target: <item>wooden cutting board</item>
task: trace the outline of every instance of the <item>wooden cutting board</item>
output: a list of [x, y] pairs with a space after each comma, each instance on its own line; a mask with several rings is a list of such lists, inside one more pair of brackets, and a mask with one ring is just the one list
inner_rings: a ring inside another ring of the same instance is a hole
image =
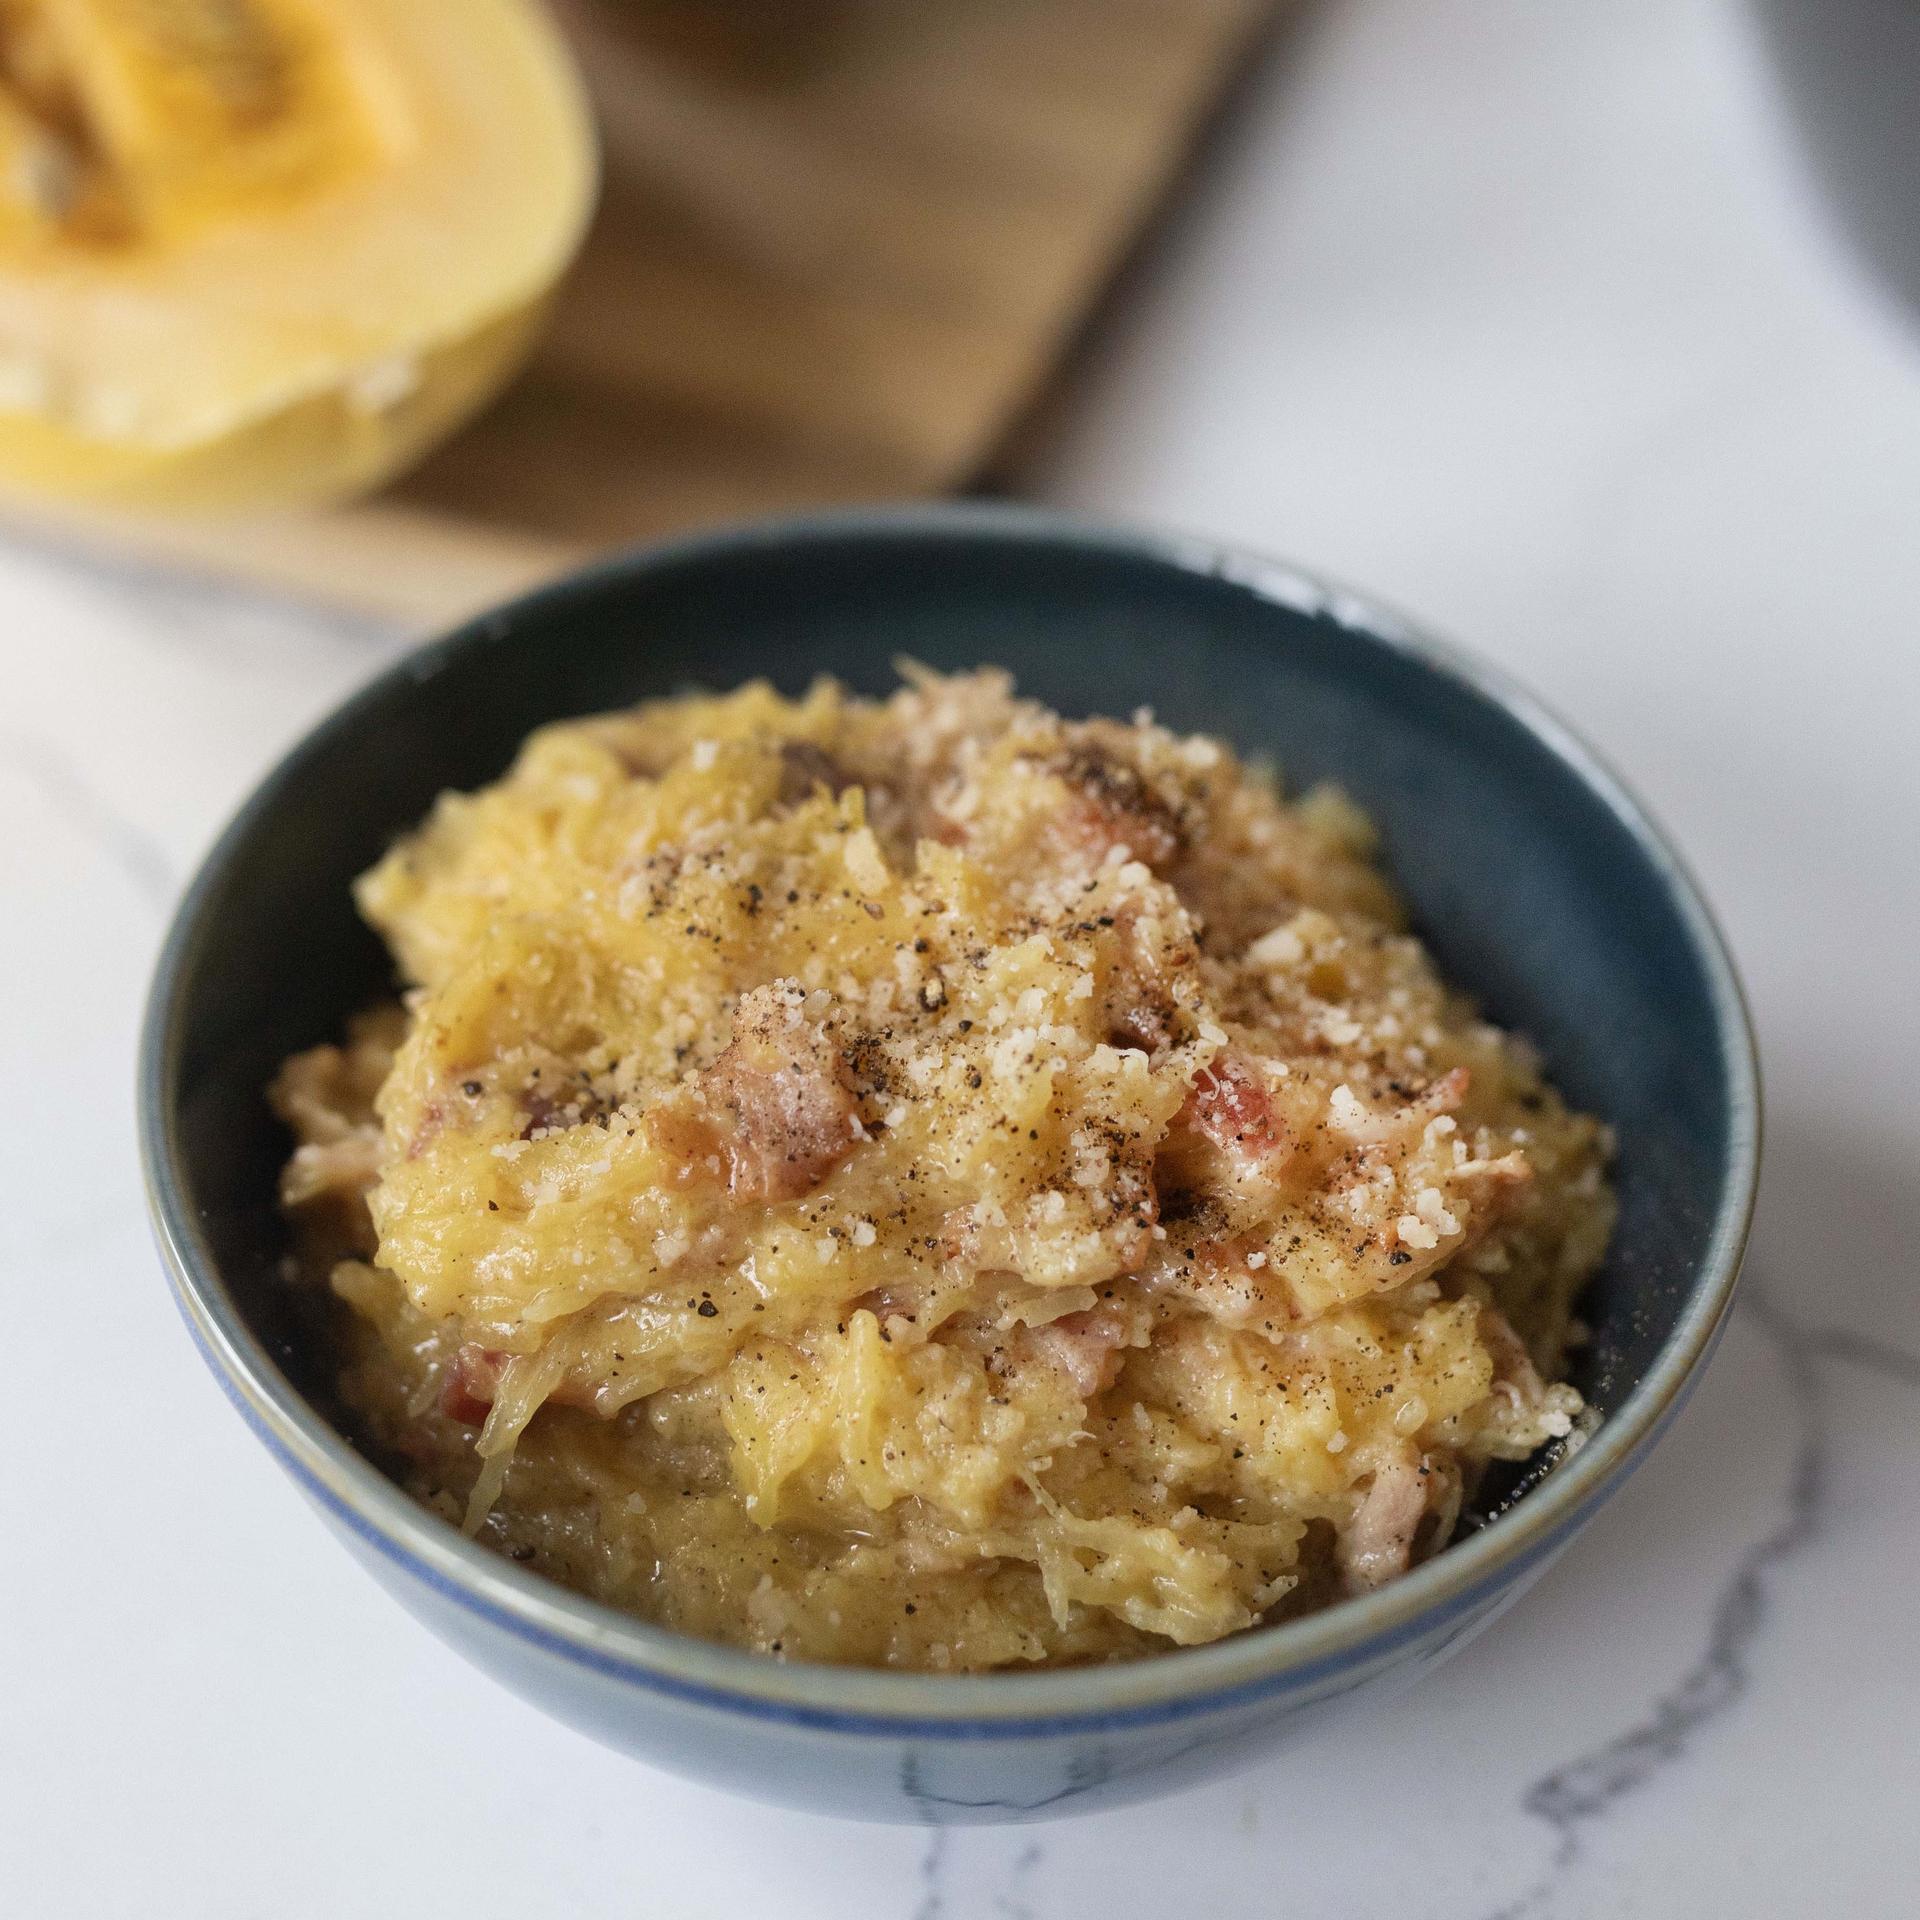
[[450, 619], [618, 543], [764, 511], [943, 491], [968, 482], [1037, 391], [1170, 178], [1271, 0], [566, 0], [557, 8], [574, 37], [603, 128], [605, 175], [601, 210], [541, 346], [517, 383], [481, 417], [395, 488], [350, 508], [249, 522], [93, 523], [88, 528], [144, 551], [424, 623]]

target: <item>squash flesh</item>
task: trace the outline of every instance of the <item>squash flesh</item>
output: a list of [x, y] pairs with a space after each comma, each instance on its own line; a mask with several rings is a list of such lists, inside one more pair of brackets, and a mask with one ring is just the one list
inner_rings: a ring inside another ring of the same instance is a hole
[[139, 246], [242, 211], [268, 212], [380, 159], [376, 130], [352, 73], [316, 21], [293, 5], [236, 0], [9, 0], [0, 14], [0, 45], [17, 105], [37, 121], [43, 138], [59, 148], [67, 191], [34, 204], [50, 241], [113, 248]]
[[271, 504], [338, 493], [376, 482], [487, 396], [532, 334], [543, 299], [577, 246], [594, 194], [593, 146], [576, 81], [551, 27], [520, 0], [239, 0], [0, 0], [0, 485], [152, 505]]

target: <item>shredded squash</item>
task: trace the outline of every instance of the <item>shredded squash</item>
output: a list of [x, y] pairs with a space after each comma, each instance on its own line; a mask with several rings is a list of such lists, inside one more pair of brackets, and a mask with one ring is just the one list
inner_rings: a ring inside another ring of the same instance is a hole
[[915, 671], [882, 703], [822, 683], [795, 703], [760, 685], [542, 729], [495, 787], [449, 796], [360, 883], [358, 904], [395, 953], [404, 1000], [285, 1066], [274, 1096], [298, 1142], [283, 1184], [309, 1298], [334, 1302], [341, 1394], [364, 1441], [421, 1498], [564, 1583], [678, 1628], [789, 1657], [960, 1670], [1112, 1658], [1209, 1640], [1389, 1579], [1445, 1542], [1479, 1471], [1579, 1433], [1580, 1397], [1562, 1383], [1573, 1302], [1610, 1232], [1606, 1129], [1563, 1105], [1528, 1050], [1441, 983], [1374, 863], [1365, 819], [1328, 790], [1293, 801], [1215, 741], [1117, 721], [1064, 722], [990, 671], [947, 679]]

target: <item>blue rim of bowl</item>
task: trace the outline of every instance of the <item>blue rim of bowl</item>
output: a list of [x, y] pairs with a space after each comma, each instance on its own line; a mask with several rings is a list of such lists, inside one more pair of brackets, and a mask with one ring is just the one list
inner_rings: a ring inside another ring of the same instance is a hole
[[[618, 554], [472, 620], [402, 657], [309, 732], [260, 783], [214, 844], [182, 899], [158, 961], [143, 1023], [137, 1098], [142, 1167], [156, 1240], [177, 1302], [199, 1349], [242, 1416], [304, 1489], [369, 1548], [486, 1625], [610, 1680], [730, 1714], [885, 1739], [970, 1739], [1098, 1733], [1207, 1715], [1274, 1695], [1322, 1696], [1452, 1621], [1470, 1621], [1484, 1602], [1545, 1561], [1627, 1476], [1679, 1410], [1725, 1323], [1751, 1224], [1761, 1144], [1760, 1066], [1744, 995], [1720, 930], [1679, 854], [1609, 767], [1571, 728], [1515, 683], [1377, 602], [1304, 570], [1187, 536], [1104, 527], [1051, 511], [994, 502], [854, 508], [715, 531]], [[945, 1675], [787, 1661], [682, 1635], [575, 1594], [491, 1552], [414, 1502], [309, 1406], [242, 1319], [186, 1200], [174, 1117], [181, 992], [205, 910], [225, 866], [298, 770], [395, 682], [430, 679], [462, 649], [532, 617], [549, 618], [636, 575], [794, 543], [926, 538], [1076, 547], [1159, 563], [1334, 622], [1463, 686], [1506, 711], [1597, 795], [1657, 872], [1679, 913], [1709, 986], [1730, 1103], [1727, 1167], [1708, 1247], [1677, 1324], [1639, 1383], [1584, 1445], [1483, 1526], [1391, 1585], [1298, 1619], [1123, 1664], [1021, 1673]]]

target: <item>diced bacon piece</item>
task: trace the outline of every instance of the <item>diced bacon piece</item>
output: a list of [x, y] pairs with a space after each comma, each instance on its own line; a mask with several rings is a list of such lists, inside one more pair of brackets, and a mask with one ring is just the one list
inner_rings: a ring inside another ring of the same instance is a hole
[[1155, 1054], [1168, 1045], [1173, 1035], [1173, 1026], [1166, 1009], [1153, 998], [1139, 994], [1127, 994], [1121, 1007], [1109, 1021], [1109, 1041], [1117, 1047]]
[[[504, 1350], [488, 1348], [476, 1342], [465, 1342], [458, 1350], [442, 1381], [438, 1404], [442, 1413], [459, 1422], [476, 1428], [485, 1424], [511, 1356]], [[549, 1404], [587, 1408], [595, 1404], [592, 1386], [565, 1376], [546, 1398]]]
[[1014, 1269], [1018, 1264], [1011, 1232], [1000, 1209], [975, 1201], [946, 1211], [940, 1223], [939, 1251], [943, 1259], [952, 1265], [978, 1269]]
[[1131, 1334], [1128, 1316], [1109, 1306], [1101, 1305], [1075, 1312], [1031, 1330], [1029, 1336], [1040, 1353], [1065, 1373], [1082, 1400], [1091, 1400], [1113, 1384], [1118, 1375]]
[[1419, 1527], [1428, 1510], [1430, 1469], [1411, 1449], [1392, 1455], [1376, 1469], [1372, 1483], [1338, 1545], [1337, 1558], [1347, 1591], [1364, 1593], [1406, 1573]]
[[1111, 1045], [1157, 1054], [1173, 1040], [1178, 1007], [1169, 989], [1150, 968], [1129, 958], [1123, 958], [1111, 968], [1103, 1011]]
[[905, 1318], [911, 1320], [913, 1316], [913, 1301], [905, 1291], [883, 1285], [870, 1289], [850, 1303], [851, 1310], [868, 1310], [883, 1327], [892, 1318]]
[[687, 1093], [676, 1091], [657, 1102], [646, 1112], [645, 1127], [667, 1165], [667, 1179], [673, 1187], [685, 1188], [724, 1179], [730, 1161], [715, 1126]]
[[1114, 938], [1103, 943], [1104, 980], [1099, 1011], [1110, 1045], [1157, 1054], [1174, 1040], [1179, 1016], [1179, 1002], [1172, 973], [1194, 957], [1190, 946], [1160, 940], [1151, 944], [1143, 935], [1138, 913], [1131, 907], [1122, 907], [1113, 918]]
[[1546, 1387], [1526, 1347], [1504, 1314], [1491, 1304], [1481, 1306], [1478, 1332], [1494, 1364], [1493, 1391], [1506, 1399], [1517, 1411], [1536, 1411], [1544, 1402]]
[[1188, 845], [1178, 812], [1138, 768], [1097, 741], [1085, 738], [1069, 748], [1053, 769], [1068, 788], [1068, 799], [1053, 824], [1054, 842], [1098, 867], [1117, 846], [1150, 868], [1171, 866]]
[[1256, 1067], [1234, 1049], [1225, 1049], [1196, 1075], [1179, 1119], [1247, 1165], [1265, 1167], [1286, 1158], [1291, 1148], [1285, 1123], [1274, 1113], [1267, 1086]]
[[808, 1192], [851, 1151], [860, 1136], [855, 1098], [842, 1077], [841, 1050], [826, 1021], [808, 1016], [804, 991], [794, 982], [776, 982], [744, 994], [735, 1009], [733, 1039], [712, 1066], [696, 1077], [697, 1094], [727, 1159], [729, 1193], [740, 1199], [787, 1201]]
[[1072, 798], [1054, 823], [1054, 839], [1098, 866], [1112, 849], [1123, 846], [1130, 857], [1158, 870], [1175, 861], [1186, 845], [1178, 813], [1139, 770], [1117, 754], [1093, 741], [1081, 741], [1070, 749], [1057, 769]]
[[791, 805], [806, 800], [820, 787], [835, 796], [854, 782], [854, 778], [821, 748], [812, 742], [797, 739], [783, 742], [779, 749], [781, 768], [780, 803]]
[[439, 1400], [440, 1411], [453, 1420], [476, 1428], [484, 1424], [509, 1355], [504, 1352], [483, 1347], [470, 1341], [459, 1348], [443, 1380]]
[[560, 1073], [543, 1080], [538, 1077], [518, 1094], [518, 1104], [526, 1117], [518, 1138], [529, 1141], [579, 1125], [604, 1123], [612, 1108], [587, 1076]]

